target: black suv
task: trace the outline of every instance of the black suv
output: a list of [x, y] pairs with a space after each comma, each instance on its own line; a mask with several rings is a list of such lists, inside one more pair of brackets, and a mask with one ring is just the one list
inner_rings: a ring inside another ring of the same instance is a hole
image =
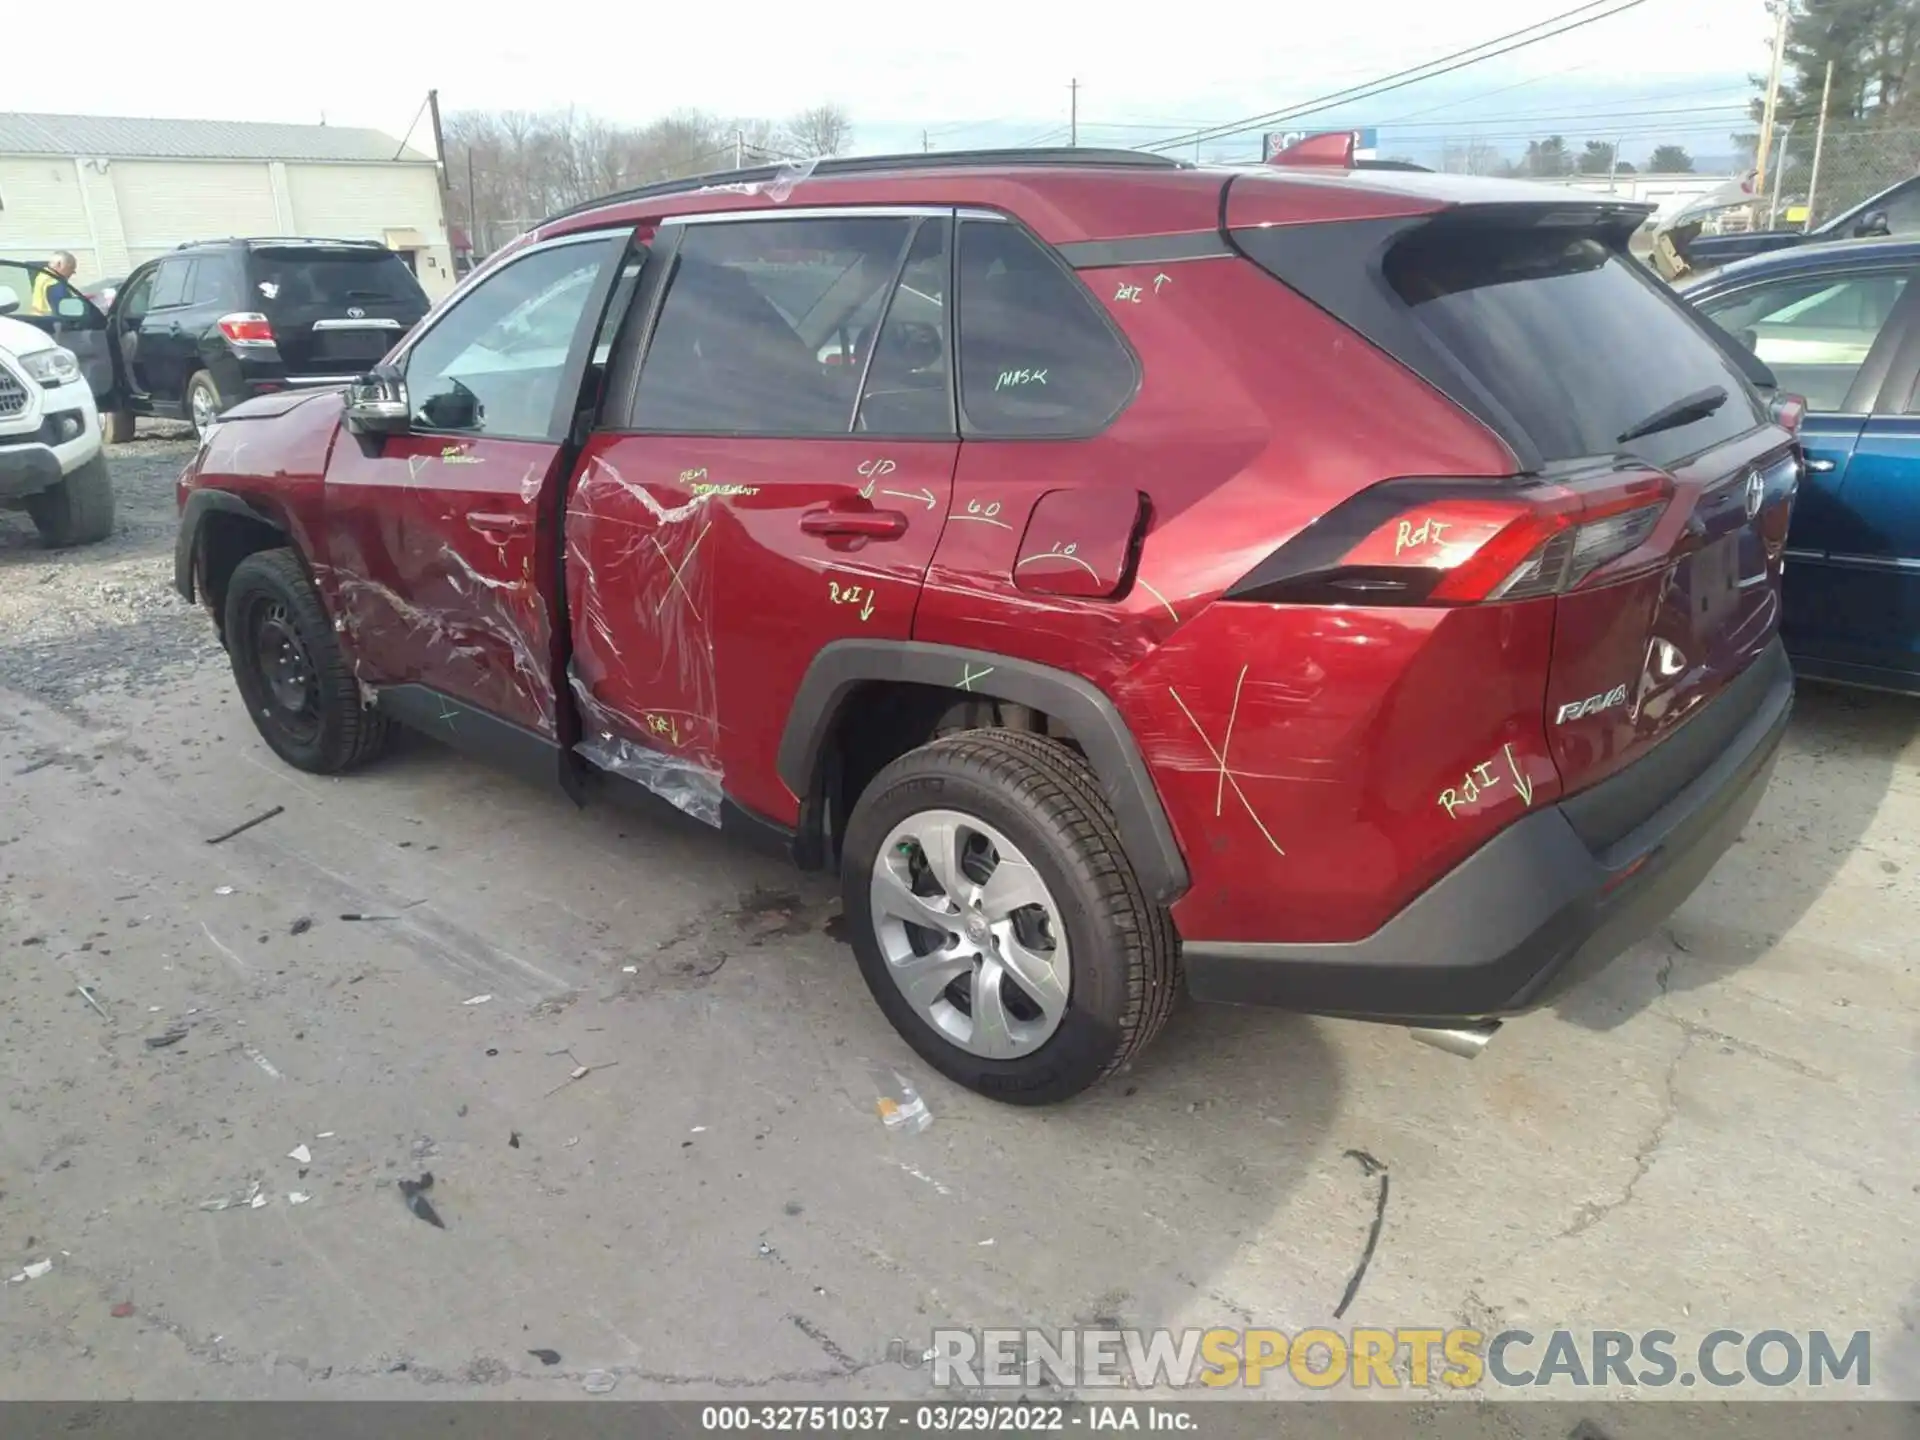
[[119, 286], [105, 323], [117, 353], [115, 399], [107, 424], [114, 441], [131, 438], [135, 415], [190, 419], [202, 431], [227, 406], [260, 394], [295, 387], [341, 384], [368, 370], [429, 310], [429, 300], [401, 256], [375, 242], [288, 238], [255, 238], [190, 243], [139, 268]]

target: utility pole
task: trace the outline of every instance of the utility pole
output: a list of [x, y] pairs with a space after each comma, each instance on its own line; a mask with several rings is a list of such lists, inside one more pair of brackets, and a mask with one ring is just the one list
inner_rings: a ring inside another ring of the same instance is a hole
[[923, 128], [923, 153], [929, 153], [931, 148], [929, 132]]
[[1827, 119], [1827, 112], [1833, 73], [1833, 62], [1830, 58], [1826, 65], [1820, 113], [1818, 119], [1817, 130], [1806, 204], [1808, 210], [1802, 231], [1811, 231], [1816, 217], [1815, 205]]
[[1077, 147], [1077, 102], [1078, 82], [1076, 77], [1070, 81], [1070, 146]]
[[451, 188], [447, 168], [437, 89], [430, 89], [427, 97], [430, 114], [438, 175], [443, 196]]
[[734, 169], [738, 170], [744, 168], [744, 131], [736, 128], [735, 159]]
[[1776, 32], [1759, 138], [1756, 181], [1756, 197], [1767, 194], [1766, 184], [1784, 52], [1790, 15], [1790, 0], [1775, 0], [1771, 7], [1776, 19]]
[[1784, 178], [1787, 171], [1787, 164], [1793, 121], [1788, 121], [1782, 132], [1779, 163], [1776, 167], [1773, 179], [1773, 188], [1769, 203], [1767, 228], [1771, 230], [1776, 224]]
[[473, 261], [476, 252], [481, 246], [479, 235], [480, 227], [474, 176], [473, 150], [470, 141], [466, 153], [466, 185], [468, 244], [469, 262]]
[[1609, 194], [1615, 193], [1620, 159], [1619, 152], [1623, 141], [1617, 138], [1612, 147], [1609, 172]]

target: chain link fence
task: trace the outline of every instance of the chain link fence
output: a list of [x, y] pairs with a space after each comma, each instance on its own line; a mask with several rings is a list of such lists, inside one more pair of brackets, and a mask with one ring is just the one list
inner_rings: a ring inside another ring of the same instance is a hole
[[[1767, 175], [1765, 202], [1753, 205], [1747, 216], [1729, 215], [1732, 229], [1744, 218], [1750, 228], [1816, 227], [1899, 182], [1920, 173], [1920, 128], [1901, 128], [1830, 121], [1822, 138], [1815, 120], [1805, 119], [1777, 128]], [[1920, 212], [1903, 218], [1892, 216], [1894, 230], [1920, 228]], [[1816, 141], [1818, 152], [1817, 176], [1815, 164]]]

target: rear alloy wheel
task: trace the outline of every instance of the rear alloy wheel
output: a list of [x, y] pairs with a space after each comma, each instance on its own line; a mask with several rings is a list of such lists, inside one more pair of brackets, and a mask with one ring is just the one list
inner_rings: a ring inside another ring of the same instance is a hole
[[850, 820], [842, 852], [843, 904], [865, 980], [887, 1017], [920, 1055], [950, 1078], [995, 1099], [1024, 1104], [1051, 1103], [1078, 1093], [1127, 1061], [1159, 1031], [1179, 991], [1177, 942], [1165, 912], [1147, 901], [1119, 842], [1111, 811], [1082, 756], [1061, 744], [1019, 732], [990, 730], [942, 738], [893, 762], [865, 789]]
[[224, 407], [216, 382], [206, 370], [196, 370], [189, 380], [184, 393], [184, 406], [198, 436], [203, 438]]
[[238, 687], [261, 736], [286, 762], [311, 773], [332, 774], [351, 768], [378, 753], [386, 740], [387, 726], [382, 717], [365, 709], [319, 598], [296, 557], [286, 549], [250, 554], [235, 568], [226, 594], [224, 635]]

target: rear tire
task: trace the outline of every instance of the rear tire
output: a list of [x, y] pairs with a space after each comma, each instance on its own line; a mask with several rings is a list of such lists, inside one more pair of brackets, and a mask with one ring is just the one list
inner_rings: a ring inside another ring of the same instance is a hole
[[110, 471], [104, 454], [99, 454], [69, 474], [59, 485], [26, 498], [26, 507], [45, 544], [51, 548], [63, 548], [102, 541], [114, 532], [115, 500]]
[[183, 392], [183, 412], [193, 424], [197, 435], [203, 438], [226, 404], [215, 381], [208, 371], [201, 369], [194, 372], [189, 378]]
[[386, 719], [362, 705], [358, 689], [319, 597], [298, 558], [285, 548], [256, 552], [242, 560], [232, 574], [226, 594], [224, 634], [237, 685], [261, 736], [284, 761], [311, 774], [335, 774], [361, 765], [382, 752], [390, 732]]
[[134, 413], [128, 410], [114, 410], [103, 414], [103, 426], [107, 442], [114, 444], [123, 444], [131, 442], [135, 438], [137, 422]]
[[1159, 1032], [1182, 989], [1177, 940], [1167, 912], [1149, 902], [1124, 852], [1110, 807], [1084, 758], [1064, 745], [1023, 733], [990, 729], [945, 737], [909, 753], [883, 769], [862, 794], [849, 821], [842, 857], [843, 906], [863, 976], [884, 1014], [921, 1057], [954, 1081], [998, 1101], [1039, 1105], [1076, 1095], [1129, 1061]]

